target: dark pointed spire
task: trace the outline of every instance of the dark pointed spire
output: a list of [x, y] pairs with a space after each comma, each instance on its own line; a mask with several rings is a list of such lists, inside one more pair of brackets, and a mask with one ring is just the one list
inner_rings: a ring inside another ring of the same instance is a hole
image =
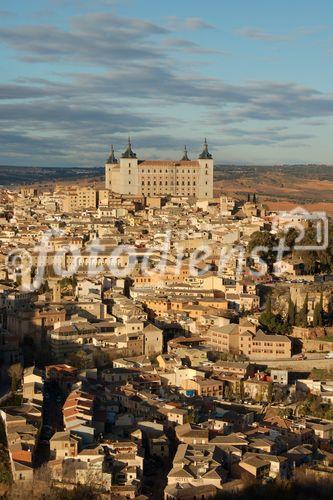
[[253, 203], [256, 203], [257, 199], [256, 200], [256, 195], [254, 192], [253, 197]]
[[107, 161], [108, 164], [116, 164], [118, 161], [116, 157], [115, 157], [113, 145], [111, 145], [111, 148], [109, 157]]
[[122, 155], [122, 158], [136, 158], [136, 154], [132, 151], [131, 141], [129, 136], [128, 139], [128, 143], [127, 147], [125, 151]]
[[182, 159], [182, 161], [189, 161], [188, 153], [187, 152], [187, 148], [185, 144], [184, 149], [184, 153]]
[[250, 193], [248, 193], [247, 196], [247, 202], [250, 202]]
[[210, 154], [208, 150], [208, 146], [207, 139], [205, 138], [203, 150], [201, 154], [199, 155], [199, 159], [212, 159], [212, 155]]

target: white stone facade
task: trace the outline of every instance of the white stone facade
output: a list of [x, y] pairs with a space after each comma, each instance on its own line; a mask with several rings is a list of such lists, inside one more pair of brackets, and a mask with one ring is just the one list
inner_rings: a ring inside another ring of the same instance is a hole
[[214, 163], [212, 158], [208, 151], [207, 143], [205, 141], [204, 151], [197, 160], [188, 160], [186, 152], [182, 160], [178, 161], [160, 160], [138, 160], [132, 151], [130, 142], [126, 151], [118, 161], [115, 157], [112, 150], [110, 157], [105, 165], [105, 174], [106, 188], [116, 193], [149, 196], [164, 196], [168, 195], [175, 196], [194, 197], [198, 199], [209, 199], [213, 198], [213, 175]]

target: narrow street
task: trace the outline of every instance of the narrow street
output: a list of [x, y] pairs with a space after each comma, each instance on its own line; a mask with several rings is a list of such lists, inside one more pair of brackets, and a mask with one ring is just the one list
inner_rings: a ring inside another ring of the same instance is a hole
[[56, 384], [45, 382], [44, 387], [43, 419], [43, 423], [40, 435], [39, 443], [35, 455], [35, 467], [40, 467], [41, 466], [50, 459], [50, 451], [49, 440], [55, 432], [64, 430], [63, 424], [62, 407], [64, 400], [64, 396]]

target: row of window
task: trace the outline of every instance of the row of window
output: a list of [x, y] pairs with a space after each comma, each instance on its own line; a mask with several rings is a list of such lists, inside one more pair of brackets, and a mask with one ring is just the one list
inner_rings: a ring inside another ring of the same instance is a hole
[[[177, 192], [170, 192], [172, 191], [164, 192], [163, 190], [163, 194], [168, 194], [176, 196], [193, 196], [197, 193], [196, 192], [195, 190], [188, 191], [182, 190], [177, 190]], [[161, 191], [156, 191], [152, 192], [148, 189], [147, 191], [146, 188], [143, 192], [143, 195], [148, 196], [155, 196], [158, 194], [162, 194]], [[207, 197], [208, 195], [207, 191], [204, 195], [205, 196]]]
[[[159, 184], [160, 186], [164, 185], [167, 186], [168, 184], [168, 182], [166, 181], [164, 182], [160, 181]], [[157, 181], [153, 181], [152, 184], [152, 185], [156, 186], [157, 185]], [[149, 186], [151, 185], [151, 181], [148, 180], [147, 183], [148, 187]], [[143, 187], [145, 185], [145, 181], [143, 180], [141, 184], [142, 184]], [[181, 184], [183, 186], [185, 186], [185, 181], [182, 181]], [[176, 181], [176, 185], [178, 186], [180, 185], [179, 181]], [[187, 184], [189, 186], [191, 186], [191, 182], [189, 180]], [[195, 186], [196, 184], [195, 180], [194, 182], [193, 180], [192, 185]], [[172, 181], [170, 185], [173, 186], [173, 185]], [[129, 183], [130, 185], [130, 180]], [[207, 182], [206, 183], [207, 185]]]
[[[171, 171], [167, 169], [164, 171], [161, 170], [158, 172], [157, 173], [155, 169], [153, 172], [150, 172], [150, 170], [145, 171], [139, 171], [139, 174], [143, 175], [145, 174], [156, 173], [154, 174], [158, 173], [166, 175], [173, 175], [173, 171], [172, 173]], [[177, 172], [177, 175], [182, 174], [188, 174], [197, 175], [198, 173], [197, 169], [192, 171], [188, 170], [187, 172], [183, 170]], [[205, 175], [208, 175], [208, 170], [205, 170]], [[128, 172], [130, 176], [131, 174], [131, 170], [129, 170]]]
[[[146, 173], [168, 173], [172, 167], [168, 166], [166, 166], [164, 170], [160, 169], [159, 171], [155, 169], [151, 171], [150, 169], [139, 169], [139, 173], [143, 174]], [[198, 172], [198, 169], [196, 168], [192, 169], [183, 170], [185, 169], [179, 170], [177, 168], [177, 172], [180, 173], [180, 172], [184, 174], [185, 173], [189, 173], [194, 174]], [[208, 173], [208, 166], [206, 163], [206, 173]], [[130, 163], [129, 166], [130, 167], [131, 167]]]

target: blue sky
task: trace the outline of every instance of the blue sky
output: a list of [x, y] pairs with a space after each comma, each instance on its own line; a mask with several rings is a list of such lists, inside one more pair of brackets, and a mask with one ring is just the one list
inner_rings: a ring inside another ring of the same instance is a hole
[[59, 166], [71, 165], [97, 166], [103, 164], [112, 142], [118, 155], [122, 153], [129, 134], [139, 158], [180, 158], [185, 143], [191, 157], [197, 156], [206, 135], [216, 162], [259, 163], [333, 163], [333, 3], [329, 0], [262, 1], [258, 0], [154, 1], [146, 0], [33, 0], [0, 0], [0, 164]]

